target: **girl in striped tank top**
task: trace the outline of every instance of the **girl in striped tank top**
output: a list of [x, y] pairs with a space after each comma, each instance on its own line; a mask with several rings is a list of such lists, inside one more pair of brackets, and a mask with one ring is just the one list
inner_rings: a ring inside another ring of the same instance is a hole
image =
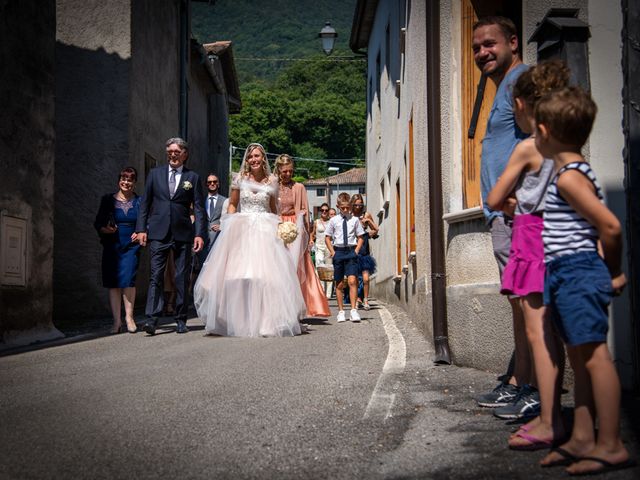
[[[585, 475], [629, 467], [634, 464], [621, 440], [619, 432], [620, 398], [620, 382], [606, 343], [608, 327], [608, 306], [613, 295], [619, 294], [627, 282], [621, 267], [622, 240], [620, 222], [604, 204], [602, 193], [593, 172], [580, 153], [591, 130], [597, 109], [589, 94], [578, 87], [570, 87], [546, 95], [537, 104], [535, 110], [537, 148], [544, 156], [553, 158], [557, 173], [548, 189], [544, 218], [543, 238], [547, 271], [545, 281], [544, 300], [555, 324], [561, 332], [575, 375], [574, 393], [575, 397], [574, 425], [571, 438], [557, 449], [551, 451], [541, 462], [543, 466], [569, 465], [566, 471], [572, 475]], [[602, 257], [598, 254], [598, 241], [601, 245]], [[593, 428], [597, 420], [598, 436]]]
[[[509, 259], [503, 272], [501, 294], [517, 295], [524, 315], [524, 324], [533, 362], [533, 368], [538, 390], [528, 387], [534, 394], [520, 404], [496, 410], [495, 415], [501, 418], [513, 418], [506, 415], [514, 409], [532, 408], [521, 412], [524, 417], [536, 412], [532, 407], [536, 401], [540, 414], [520, 428], [508, 441], [510, 449], [531, 450], [548, 448], [566, 435], [562, 420], [560, 404], [564, 351], [561, 339], [554, 331], [545, 313], [543, 298], [545, 267], [542, 237], [544, 202], [546, 191], [553, 172], [553, 160], [543, 157], [536, 148], [534, 137], [529, 137], [516, 146], [503, 173], [487, 197], [487, 205], [494, 210], [502, 210], [513, 191], [516, 201]], [[556, 60], [541, 63], [530, 68], [519, 77], [513, 88], [515, 120], [522, 131], [532, 133], [535, 128], [534, 108], [537, 101], [547, 92], [567, 86], [569, 81], [569, 70], [564, 63]]]

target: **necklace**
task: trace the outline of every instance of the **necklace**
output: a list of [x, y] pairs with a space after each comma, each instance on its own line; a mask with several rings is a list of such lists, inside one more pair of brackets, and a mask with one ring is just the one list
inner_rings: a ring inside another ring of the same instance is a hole
[[130, 201], [133, 197], [134, 196], [133, 193], [129, 196], [124, 195], [121, 191], [118, 191], [115, 195], [115, 199], [121, 202], [126, 202]]

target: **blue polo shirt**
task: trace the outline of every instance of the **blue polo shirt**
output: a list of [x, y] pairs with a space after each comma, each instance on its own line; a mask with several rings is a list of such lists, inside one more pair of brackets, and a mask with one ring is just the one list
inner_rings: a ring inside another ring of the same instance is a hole
[[512, 89], [519, 76], [529, 68], [526, 64], [520, 64], [508, 72], [498, 87], [488, 121], [485, 135], [482, 141], [481, 166], [481, 191], [484, 213], [489, 225], [496, 216], [502, 215], [502, 212], [490, 210], [486, 203], [486, 198], [502, 173], [516, 145], [529, 135], [520, 130], [515, 121], [513, 106]]

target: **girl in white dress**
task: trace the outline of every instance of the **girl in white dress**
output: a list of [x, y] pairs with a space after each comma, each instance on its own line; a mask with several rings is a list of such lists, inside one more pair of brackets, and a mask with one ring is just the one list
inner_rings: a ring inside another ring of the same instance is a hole
[[299, 335], [301, 331], [299, 320], [304, 315], [305, 306], [293, 260], [283, 242], [277, 235], [279, 220], [276, 204], [278, 188], [278, 178], [271, 176], [264, 149], [260, 144], [250, 144], [247, 148], [239, 173], [233, 178], [227, 214], [221, 218], [221, 232], [206, 260], [194, 288], [194, 302], [199, 316], [205, 323], [205, 333], [211, 334], [246, 337]]

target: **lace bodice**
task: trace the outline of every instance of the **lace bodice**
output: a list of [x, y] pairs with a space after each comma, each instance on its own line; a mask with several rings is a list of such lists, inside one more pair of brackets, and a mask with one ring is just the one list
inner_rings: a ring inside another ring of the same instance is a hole
[[239, 211], [243, 213], [271, 213], [270, 204], [270, 197], [277, 195], [277, 186], [272, 183], [258, 183], [245, 178], [235, 179], [231, 188], [238, 188], [240, 191]]

